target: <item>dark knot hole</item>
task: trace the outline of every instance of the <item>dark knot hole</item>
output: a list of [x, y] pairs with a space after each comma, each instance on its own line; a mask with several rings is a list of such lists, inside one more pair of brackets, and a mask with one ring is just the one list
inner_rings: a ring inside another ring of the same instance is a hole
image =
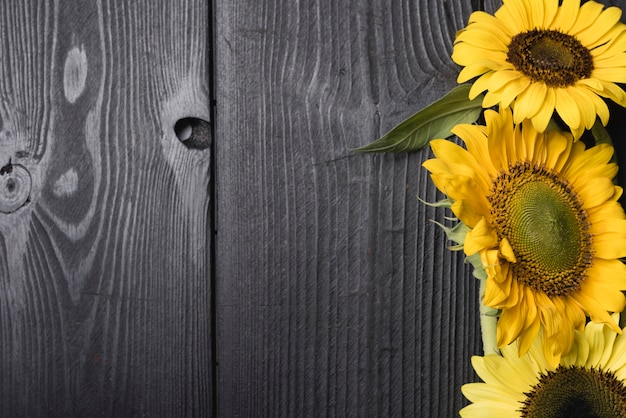
[[177, 137], [187, 148], [196, 149], [205, 149], [210, 147], [212, 142], [211, 124], [207, 121], [198, 118], [190, 117], [178, 119], [174, 126], [174, 130]]
[[6, 186], [7, 192], [11, 193], [14, 192], [17, 185], [13, 179], [11, 179], [6, 182]]

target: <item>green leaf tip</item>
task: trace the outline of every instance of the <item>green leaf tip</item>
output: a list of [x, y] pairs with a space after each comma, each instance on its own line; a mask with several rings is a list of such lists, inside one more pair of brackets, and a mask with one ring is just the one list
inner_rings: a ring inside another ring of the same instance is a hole
[[605, 143], [613, 146], [613, 142], [611, 137], [609, 133], [599, 120], [596, 120], [594, 124], [591, 129], [591, 132], [595, 141], [595, 144], [601, 144]]
[[439, 201], [435, 202], [429, 202], [417, 196], [417, 200], [426, 205], [432, 207], [439, 207], [450, 208], [454, 202], [451, 198], [447, 197]]
[[426, 146], [432, 139], [441, 138], [447, 138], [452, 135], [451, 131], [457, 124], [470, 124], [476, 122], [482, 111], [483, 94], [469, 101], [469, 92], [472, 84], [461, 84], [453, 89], [446, 95], [419, 111], [402, 122], [379, 139], [363, 147], [352, 149], [357, 152], [396, 152], [394, 153], [416, 151]]
[[459, 221], [454, 227], [448, 227], [434, 220], [430, 221], [435, 224], [441, 228], [446, 234], [448, 239], [458, 244], [447, 248], [454, 250], [459, 250], [463, 248], [463, 244], [467, 233], [469, 229], [466, 225]]

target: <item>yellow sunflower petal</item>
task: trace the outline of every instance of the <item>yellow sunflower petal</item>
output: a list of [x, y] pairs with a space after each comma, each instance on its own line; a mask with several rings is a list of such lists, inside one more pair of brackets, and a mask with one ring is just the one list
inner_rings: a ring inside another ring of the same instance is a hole
[[485, 209], [487, 204], [484, 195], [478, 195], [473, 198], [467, 197], [456, 201], [452, 204], [451, 209], [457, 218], [466, 225], [473, 228], [480, 220], [490, 214]]
[[[610, 356], [605, 365], [606, 369], [615, 371], [622, 370], [626, 373], [626, 334], [622, 329], [622, 334], [616, 336]], [[620, 377], [622, 380], [626, 378], [626, 374]]]
[[626, 54], [621, 53], [617, 55], [602, 57], [604, 58], [597, 58], [594, 62], [594, 67], [597, 68], [626, 68]]
[[461, 124], [462, 125], [457, 125], [452, 129], [452, 133], [463, 139], [464, 142], [469, 153], [475, 156], [476, 161], [480, 161], [481, 166], [486, 172], [488, 176], [492, 177], [496, 174], [496, 170], [488, 157], [489, 153], [487, 146], [486, 131], [480, 127], [475, 125]]
[[514, 82], [518, 80], [523, 77], [523, 74], [515, 70], [511, 69], [512, 70], [503, 70], [494, 72], [490, 81], [489, 86], [490, 91], [497, 91], [505, 87], [509, 83]]
[[[600, 96], [603, 96], [603, 85], [599, 80], [593, 79], [594, 83], [592, 84], [599, 84], [601, 88], [597, 89], [590, 86], [589, 90], [580, 89], [583, 90], [587, 100], [589, 100], [596, 113], [600, 119], [603, 125], [606, 126], [608, 122], [610, 114], [609, 109], [605, 101], [600, 98]], [[588, 85], [593, 83], [586, 84], [586, 81], [588, 80], [581, 80], [579, 85]]]
[[596, 253], [596, 257], [606, 259], [626, 257], [626, 228], [626, 220], [612, 220], [612, 222], [607, 222], [607, 228], [612, 225], [614, 229], [598, 232], [598, 226], [599, 222], [594, 222], [590, 231], [593, 236], [593, 243]]
[[593, 57], [612, 56], [621, 53], [626, 49], [626, 25], [620, 23], [612, 28], [601, 40], [601, 43], [590, 51]]
[[516, 97], [528, 88], [531, 83], [530, 79], [526, 77], [521, 77], [504, 86], [500, 94], [500, 101], [503, 107], [507, 107], [511, 104]]
[[[623, 310], [626, 303], [626, 298], [622, 292], [614, 288], [625, 282], [623, 280], [611, 283], [604, 283], [599, 280], [597, 281], [592, 278], [588, 278], [582, 285], [582, 292], [602, 302], [603, 309], [613, 312], [619, 312]], [[623, 288], [625, 286], [619, 286]]]
[[603, 324], [591, 322], [585, 326], [585, 333], [589, 342], [590, 346], [594, 348], [591, 352], [584, 366], [588, 368], [602, 369], [606, 364], [611, 355], [617, 335], [613, 330]]
[[453, 199], [452, 210], [469, 228], [463, 245], [466, 256], [477, 254], [487, 275], [484, 299], [485, 305], [502, 311], [497, 328], [497, 344], [502, 347], [515, 341], [521, 352], [532, 349], [534, 336], [542, 335], [541, 353], [550, 365], [554, 365], [572, 349], [577, 333], [583, 329], [586, 313], [595, 321], [611, 324], [610, 313], [622, 310], [626, 304], [626, 266], [618, 259], [626, 255], [626, 215], [616, 200], [623, 190], [612, 183], [617, 167], [611, 160], [613, 148], [605, 144], [586, 149], [583, 142], [573, 142], [570, 134], [557, 131], [540, 132], [526, 119], [523, 125], [515, 124], [511, 108], [500, 108], [499, 112], [485, 111], [486, 126], [461, 125], [454, 130], [467, 143], [467, 149], [448, 143], [434, 141], [433, 148], [439, 162], [428, 161], [424, 163], [437, 187]]
[[[571, 349], [568, 354], [560, 356], [553, 353], [559, 351], [559, 344], [555, 338], [541, 333], [535, 339], [526, 354], [518, 356], [518, 341], [502, 348], [501, 355], [472, 356], [472, 365], [477, 374], [484, 382], [465, 384], [461, 391], [473, 403], [466, 407], [474, 416], [534, 416], [538, 405], [547, 416], [560, 416], [568, 399], [574, 399], [578, 411], [590, 405], [605, 405], [609, 402], [611, 412], [606, 416], [626, 416], [626, 337], [626, 333], [620, 334], [606, 326], [592, 322], [574, 332]], [[611, 315], [612, 322], [618, 322], [619, 315]], [[551, 406], [557, 409], [551, 411]]]
[[502, 312], [497, 324], [497, 342], [499, 347], [509, 344], [516, 340], [523, 331], [525, 310], [526, 304], [522, 303], [513, 306], [507, 309]]
[[591, 319], [596, 322], [600, 322], [605, 323], [613, 327], [613, 329], [619, 329], [613, 321], [611, 317], [604, 308], [601, 302], [586, 293], [580, 292], [575, 293], [571, 298], [578, 302], [588, 314]]
[[556, 94], [554, 88], [547, 88], [546, 94], [544, 99], [539, 109], [536, 114], [532, 117], [532, 121], [533, 125], [537, 131], [541, 132], [545, 131], [549, 123], [552, 118], [555, 107], [556, 101]]
[[501, 20], [490, 14], [482, 11], [476, 11], [471, 14], [468, 20], [468, 26], [471, 24], [477, 24], [471, 29], [478, 28], [488, 31], [494, 34], [494, 36], [500, 36], [505, 37], [509, 42], [512, 34], [510, 26]]
[[623, 68], [619, 67], [609, 67], [605, 68], [600, 68], [594, 69], [593, 73], [593, 77], [595, 77], [601, 80], [610, 81], [616, 83], [622, 83], [626, 82], [626, 75]]
[[490, 46], [490, 49], [506, 52], [508, 43], [511, 38], [497, 31], [491, 30], [487, 27], [484, 26], [480, 28], [475, 27], [470, 31], [461, 31], [457, 36], [454, 42], [462, 42], [482, 48], [487, 44]]
[[[626, 290], [626, 267], [620, 260], [615, 260], [595, 259], [593, 264], [589, 271], [590, 278], [582, 284], [585, 293], [595, 297], [607, 304], [606, 310], [614, 312], [618, 312], [623, 311], [625, 299], [621, 291]], [[605, 299], [603, 295], [607, 296]]]
[[498, 238], [495, 232], [487, 223], [484, 217], [467, 233], [464, 244], [464, 250], [466, 255], [472, 255], [481, 250], [496, 247], [498, 246]]
[[[472, 79], [487, 72], [491, 70], [491, 67], [482, 64], [480, 65], [470, 65], [466, 66], [462, 69], [457, 77], [457, 82], [460, 84]], [[473, 100], [481, 92], [477, 92], [475, 97], [469, 96], [470, 100]], [[458, 63], [457, 59], [454, 61]]]
[[563, 89], [555, 89], [555, 109], [564, 122], [571, 128], [578, 128], [581, 124], [581, 112], [578, 104], [571, 95], [568, 88]]
[[604, 6], [594, 1], [588, 1], [581, 6], [578, 12], [578, 15], [576, 20], [568, 32], [574, 35], [578, 34], [592, 25], [598, 19], [604, 8]]
[[569, 32], [573, 24], [576, 20], [580, 6], [580, 0], [563, 0], [561, 5], [557, 11], [556, 16], [551, 25], [554, 29], [559, 30], [565, 33]]
[[[544, 12], [542, 21], [539, 27], [546, 28], [551, 26], [555, 19], [559, 8], [558, 2], [550, 1], [536, 0], [543, 3], [544, 8]], [[537, 6], [534, 10], [538, 10]]]
[[[612, 27], [619, 22], [622, 13], [620, 9], [616, 7], [608, 7], [610, 8], [604, 9], [592, 25], [579, 32], [575, 33], [577, 38], [586, 45], [594, 45], [596, 41], [602, 37]], [[595, 6], [596, 10], [599, 6]], [[603, 7], [601, 4], [599, 7]]]
[[563, 170], [562, 175], [571, 181], [576, 182], [579, 176], [584, 175], [586, 171], [593, 167], [597, 167], [605, 165], [612, 167], [611, 165], [607, 164], [613, 156], [613, 148], [607, 144], [602, 144], [585, 150], [583, 144], [579, 143], [573, 146], [573, 156], [570, 161]]
[[489, 402], [484, 404], [470, 404], [459, 411], [460, 416], [463, 418], [519, 418], [519, 413], [515, 410], [520, 407], [517, 404], [515, 409], [509, 404], [501, 402]]
[[581, 199], [587, 207], [593, 207], [603, 203], [612, 197], [614, 193], [614, 186], [611, 179], [605, 177], [590, 179], [587, 183], [576, 190]]
[[538, 111], [542, 109], [542, 105], [545, 101], [546, 96], [548, 89], [544, 83], [531, 83], [527, 89], [519, 95], [513, 107], [514, 122], [517, 124], [521, 123], [525, 119], [529, 119], [536, 115]]
[[597, 219], [602, 219], [611, 222], [612, 219], [623, 219], [625, 215], [622, 206], [616, 201], [610, 201], [600, 206], [593, 208], [587, 209], [590, 215]]
[[614, 83], [605, 81], [603, 80], [599, 80], [603, 85], [603, 90], [597, 93], [602, 96], [610, 99], [622, 106], [626, 106], [626, 92]]
[[[489, 176], [485, 174], [481, 163], [477, 161], [475, 157], [464, 149], [450, 141], [444, 140], [435, 140], [431, 142], [431, 148], [436, 156], [446, 155], [445, 159], [447, 171], [463, 176], [473, 177], [484, 190], [488, 190], [490, 183]], [[441, 158], [434, 161], [443, 161]], [[435, 171], [431, 167], [430, 171]], [[434, 164], [434, 162], [429, 164]]]
[[499, 20], [503, 22], [507, 22], [511, 28], [511, 31], [518, 33], [526, 30], [532, 27], [529, 16], [526, 11], [524, 3], [514, 0], [510, 0], [502, 4], [504, 5], [493, 14]]
[[594, 102], [590, 96], [594, 95], [589, 89], [571, 87], [567, 89], [569, 94], [578, 105], [579, 113], [581, 117], [581, 125], [589, 129], [592, 127], [596, 119], [596, 107]]
[[501, 254], [503, 258], [512, 263], [515, 263], [517, 260], [514, 253], [512, 248], [508, 240], [505, 236], [504, 238], [501, 239], [499, 246], [500, 254]]
[[549, 138], [545, 162], [546, 167], [556, 170], [560, 170], [566, 162], [570, 151], [572, 142], [571, 139], [563, 135], [559, 131], [554, 131], [549, 134]]
[[[486, 383], [497, 384], [498, 386], [506, 388], [513, 392], [521, 392], [529, 389], [534, 380], [534, 372], [531, 368], [520, 367], [520, 361], [504, 361], [503, 357], [494, 354], [490, 355], [486, 355], [480, 363], [480, 357], [473, 356], [472, 365], [477, 365], [477, 372]], [[516, 375], [517, 379], [512, 379], [509, 377], [513, 374]]]
[[535, 315], [534, 318], [528, 314], [527, 320], [532, 317], [532, 321], [529, 322], [527, 328], [526, 326], [527, 331], [521, 334], [519, 338], [519, 354], [523, 355], [526, 354], [532, 344], [539, 334], [541, 323], [539, 317]]
[[494, 273], [493, 272], [498, 270], [495, 265], [491, 264], [484, 268], [489, 273], [491, 272], [486, 284], [484, 301], [485, 305], [497, 309], [503, 305], [508, 305], [507, 301], [509, 300], [510, 290], [513, 284], [512, 276], [505, 276], [501, 274], [496, 275], [500, 278], [506, 277], [506, 279], [499, 283], [494, 277]]
[[[475, 383], [473, 384], [469, 384], [463, 385], [461, 389], [464, 396], [470, 401], [481, 400], [485, 400], [494, 402], [498, 402], [515, 397], [520, 395], [515, 390], [509, 389], [503, 386], [491, 386], [479, 383]], [[516, 401], [512, 401], [510, 405], [515, 405]]]
[[[626, 25], [620, 22], [621, 10], [616, 7], [607, 7], [594, 1], [588, 1], [581, 6], [579, 0], [567, 0], [560, 2], [553, 0], [508, 0], [492, 16], [483, 12], [472, 14], [468, 26], [459, 32], [452, 53], [453, 60], [463, 67], [457, 81], [464, 82], [479, 76], [472, 88], [472, 98], [482, 92], [486, 92], [482, 105], [486, 108], [497, 105], [514, 108], [515, 123], [529, 118], [538, 131], [545, 131], [555, 110], [568, 126], [575, 140], [581, 137], [585, 129], [590, 129], [598, 115], [604, 125], [608, 123], [609, 109], [601, 98], [608, 98], [626, 107], [626, 95], [616, 83], [626, 83]], [[573, 56], [581, 64], [573, 66], [570, 60]], [[563, 54], [564, 49], [572, 52]]]
[[481, 93], [489, 88], [490, 81], [493, 76], [493, 71], [488, 73], [484, 74], [477, 79], [472, 85], [470, 89], [469, 96], [470, 100], [472, 100], [476, 97]]

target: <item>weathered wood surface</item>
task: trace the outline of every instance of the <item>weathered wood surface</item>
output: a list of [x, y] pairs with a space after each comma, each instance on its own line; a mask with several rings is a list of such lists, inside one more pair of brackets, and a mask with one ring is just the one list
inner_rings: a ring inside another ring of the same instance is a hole
[[416, 110], [453, 88], [459, 68], [449, 59], [456, 30], [465, 25], [472, 9], [470, 1], [349, 0], [317, 1], [250, 0], [216, 3], [216, 59], [218, 214], [217, 279], [218, 409], [222, 416], [397, 416], [452, 417], [464, 403], [459, 386], [474, 379], [469, 356], [480, 353], [477, 310], [477, 285], [459, 254], [448, 251], [444, 233], [429, 220], [444, 222], [444, 212], [419, 203], [416, 196], [431, 202], [440, 199], [420, 163], [432, 155], [428, 150], [408, 155], [358, 155], [349, 149], [369, 143]]
[[[460, 255], [446, 250], [445, 234], [429, 220], [445, 221], [443, 213], [417, 201], [440, 199], [420, 164], [432, 154], [427, 150], [409, 155], [359, 155], [349, 149], [370, 143], [408, 115], [454, 87], [458, 69], [449, 58], [454, 37], [474, 8], [496, 9], [499, 0], [243, 1], [206, 2], [198, 0], [166, 2], [108, 0], [42, 2], [9, 0], [0, 3], [0, 170], [0, 318], [0, 416], [223, 416], [454, 416], [465, 403], [459, 386], [475, 379], [468, 358], [481, 352], [477, 314], [477, 285]], [[210, 131], [202, 125], [183, 146], [175, 135], [175, 122], [187, 116], [210, 120], [211, 84], [216, 85], [216, 154], [212, 154]], [[214, 171], [217, 202], [212, 200]], [[217, 379], [213, 380], [213, 361], [217, 362]]]
[[[33, 182], [28, 203], [0, 217], [0, 415], [9, 417], [66, 416], [210, 416], [212, 408], [210, 288], [210, 151], [186, 148], [174, 134], [174, 123], [185, 115], [209, 119], [208, 36], [209, 6], [202, 0], [161, 1], [67, 1], [13, 0], [0, 2], [0, 167], [11, 161], [13, 170], [27, 170]], [[3, 183], [5, 198], [10, 199], [24, 183]]]

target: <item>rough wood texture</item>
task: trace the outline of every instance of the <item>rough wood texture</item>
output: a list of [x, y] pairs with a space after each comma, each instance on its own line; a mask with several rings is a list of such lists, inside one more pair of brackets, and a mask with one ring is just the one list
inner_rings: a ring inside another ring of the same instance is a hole
[[[481, 352], [477, 313], [477, 284], [459, 254], [448, 251], [444, 233], [429, 220], [446, 223], [443, 213], [417, 201], [441, 199], [420, 164], [432, 154], [427, 150], [409, 155], [360, 155], [349, 150], [368, 143], [454, 86], [458, 69], [449, 58], [455, 32], [464, 26], [473, 8], [495, 11], [501, 0], [250, 0], [214, 2], [214, 17], [206, 1], [70, 1], [10, 0], [0, 2], [0, 401], [2, 416], [210, 416], [398, 416], [451, 417], [465, 404], [459, 386], [476, 379], [468, 359]], [[210, 119], [210, 79], [217, 88], [216, 155], [212, 154], [211, 127], [194, 119], [177, 125], [182, 118]], [[215, 74], [208, 73], [214, 51]], [[626, 0], [609, 2], [625, 8]], [[213, 360], [219, 363], [215, 382]]]
[[[30, 172], [32, 183], [29, 200], [20, 209], [0, 214], [0, 401], [3, 416], [171, 416], [210, 415], [212, 394], [211, 367], [209, 180], [210, 151], [185, 148], [173, 133], [176, 120], [188, 116], [209, 119], [208, 66], [208, 6], [201, 0], [170, 2], [134, 1], [11, 1], [0, 2], [0, 167], [10, 162]], [[15, 192], [15, 183], [6, 190]]]
[[400, 416], [451, 417], [465, 404], [459, 386], [474, 379], [469, 356], [481, 353], [477, 313], [477, 285], [459, 254], [447, 251], [444, 233], [429, 220], [443, 221], [444, 212], [418, 202], [416, 195], [430, 202], [439, 199], [421, 163], [431, 155], [428, 150], [410, 155], [358, 155], [349, 149], [369, 143], [416, 110], [447, 92], [454, 85], [458, 70], [449, 57], [455, 32], [465, 24], [471, 11], [470, 1], [353, 1], [248, 1], [216, 3], [217, 126], [218, 200], [217, 292], [219, 413], [223, 416]]

